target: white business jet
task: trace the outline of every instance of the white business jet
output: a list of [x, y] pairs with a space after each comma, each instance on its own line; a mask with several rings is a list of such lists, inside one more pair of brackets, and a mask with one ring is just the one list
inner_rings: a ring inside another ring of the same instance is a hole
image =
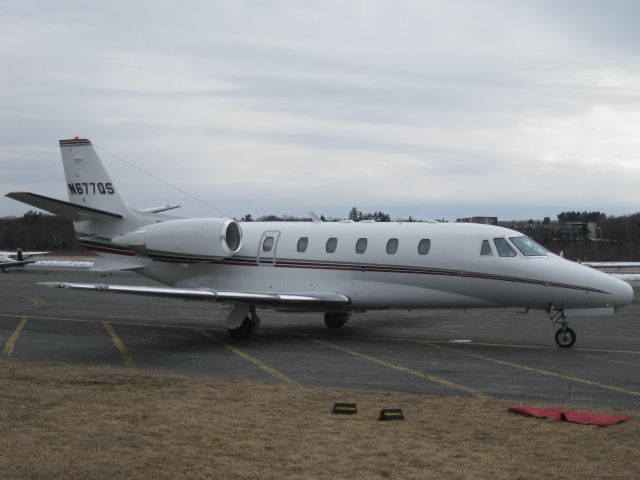
[[59, 141], [69, 196], [68, 202], [25, 192], [8, 193], [10, 198], [73, 220], [78, 243], [101, 255], [93, 270], [132, 270], [168, 286], [164, 287], [71, 283], [46, 283], [52, 287], [214, 301], [233, 306], [225, 323], [233, 338], [249, 338], [259, 323], [256, 309], [270, 308], [285, 311], [322, 311], [327, 327], [341, 328], [353, 312], [381, 309], [516, 307], [545, 310], [558, 328], [555, 338], [560, 347], [570, 348], [577, 337], [566, 321], [570, 316], [609, 315], [633, 301], [632, 286], [605, 273], [559, 258], [517, 231], [486, 225], [459, 223], [291, 222], [238, 222], [231, 218], [180, 219], [161, 212], [167, 208], [136, 210], [126, 204], [102, 164], [89, 140], [77, 138]]

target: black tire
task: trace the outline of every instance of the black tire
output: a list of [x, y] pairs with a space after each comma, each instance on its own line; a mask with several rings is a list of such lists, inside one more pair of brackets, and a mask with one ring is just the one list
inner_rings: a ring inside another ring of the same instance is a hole
[[556, 342], [560, 348], [571, 348], [575, 344], [576, 340], [576, 335], [573, 329], [569, 327], [562, 327], [556, 332], [555, 337]]
[[235, 340], [245, 340], [250, 338], [253, 334], [256, 327], [256, 321], [248, 316], [245, 318], [240, 326], [234, 329], [228, 329], [230, 336]]
[[332, 312], [327, 312], [324, 316], [324, 320], [327, 327], [334, 329], [340, 328], [348, 321], [349, 317], [348, 313]]

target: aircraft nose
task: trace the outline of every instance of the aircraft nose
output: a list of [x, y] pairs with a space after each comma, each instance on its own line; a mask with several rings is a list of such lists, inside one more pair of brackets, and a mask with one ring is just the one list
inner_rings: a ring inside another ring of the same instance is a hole
[[632, 286], [628, 283], [619, 279], [615, 279], [617, 280], [616, 287], [613, 293], [614, 295], [614, 306], [619, 307], [625, 306], [631, 304], [634, 298], [634, 291]]

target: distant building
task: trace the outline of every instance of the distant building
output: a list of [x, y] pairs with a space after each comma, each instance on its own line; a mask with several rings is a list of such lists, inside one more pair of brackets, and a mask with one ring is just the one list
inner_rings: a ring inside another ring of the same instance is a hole
[[472, 216], [474, 217], [459, 218], [455, 221], [458, 223], [477, 223], [481, 224], [494, 225], [494, 226], [498, 224], [498, 217], [480, 216]]
[[600, 228], [595, 222], [588, 222], [575, 221], [571, 222], [567, 222], [559, 226], [559, 233], [561, 238], [573, 240], [577, 241], [585, 239], [597, 241], [601, 239], [601, 233]]

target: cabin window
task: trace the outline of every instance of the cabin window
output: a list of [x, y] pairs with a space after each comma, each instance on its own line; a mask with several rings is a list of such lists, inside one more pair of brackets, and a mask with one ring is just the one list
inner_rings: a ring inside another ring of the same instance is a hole
[[397, 252], [399, 243], [397, 238], [391, 238], [393, 239], [389, 239], [386, 246], [386, 250], [387, 254], [392, 255], [396, 253]]
[[490, 244], [488, 240], [483, 240], [480, 255], [485, 256], [493, 256], [493, 252], [491, 248]]
[[508, 243], [504, 238], [494, 238], [494, 244], [498, 253], [500, 257], [514, 257], [518, 254], [515, 251]]
[[364, 254], [366, 250], [368, 242], [367, 238], [359, 238], [356, 243], [355, 250], [357, 254]]
[[301, 253], [305, 252], [308, 246], [308, 237], [302, 237], [298, 240], [297, 245], [297, 252]]
[[431, 240], [429, 239], [421, 239], [418, 246], [418, 251], [419, 255], [427, 255], [429, 252], [431, 244]]
[[332, 237], [327, 240], [326, 245], [326, 252], [329, 253], [334, 253], [336, 249], [337, 245], [337, 238], [333, 237]]
[[547, 250], [543, 247], [534, 241], [530, 238], [525, 236], [520, 236], [518, 237], [508, 237], [511, 241], [520, 252], [525, 256], [547, 256]]
[[272, 250], [274, 243], [274, 237], [272, 236], [266, 236], [263, 242], [262, 248], [264, 252], [269, 252]]

